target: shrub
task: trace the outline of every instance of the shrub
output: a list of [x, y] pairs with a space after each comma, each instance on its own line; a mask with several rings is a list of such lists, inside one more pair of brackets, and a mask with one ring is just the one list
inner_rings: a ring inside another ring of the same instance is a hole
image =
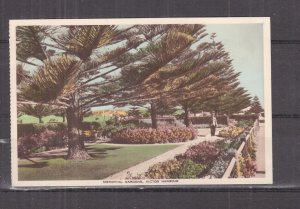
[[182, 179], [191, 179], [198, 178], [206, 169], [207, 167], [208, 166], [203, 164], [197, 163], [191, 160], [184, 160], [181, 164], [181, 165], [178, 171], [177, 172], [177, 178]]
[[67, 128], [65, 124], [59, 123], [61, 124], [18, 124], [18, 151], [19, 157], [25, 157], [29, 155], [34, 152], [37, 152], [43, 150], [47, 150], [55, 148], [65, 147], [67, 144]]
[[[200, 116], [195, 117], [191, 116], [191, 119], [190, 117], [192, 124], [196, 125], [194, 124], [198, 124], [197, 125], [203, 124], [207, 124], [209, 125], [211, 121], [211, 117], [209, 116], [200, 117]], [[228, 117], [226, 116], [217, 116], [217, 121], [219, 125], [228, 125]], [[183, 118], [184, 113], [181, 118], [183, 119]]]
[[156, 179], [169, 179], [173, 178], [176, 179], [177, 177], [178, 170], [179, 170], [182, 163], [181, 161], [174, 159], [164, 162], [158, 163], [154, 165], [149, 168], [145, 175], [147, 177], [145, 178]]
[[66, 135], [67, 131], [67, 127], [66, 124], [62, 123], [50, 123], [46, 124], [18, 124], [17, 130], [18, 136], [18, 137], [22, 137], [31, 135], [35, 134], [39, 134], [46, 130], [46, 129], [51, 130], [57, 133], [61, 133], [61, 135]]
[[135, 127], [135, 125], [130, 123], [127, 124], [117, 125], [114, 124], [106, 125], [103, 127], [99, 128], [99, 132], [100, 131], [102, 136], [105, 136], [110, 137], [115, 133], [120, 131], [124, 129], [131, 129]]
[[205, 141], [196, 145], [189, 147], [185, 153], [176, 157], [178, 159], [190, 159], [194, 161], [195, 162], [200, 163], [209, 164], [218, 158], [222, 153], [221, 149], [214, 143]]
[[166, 127], [158, 129], [144, 128], [126, 129], [116, 132], [112, 135], [112, 141], [116, 143], [135, 144], [140, 144], [161, 143], [170, 143], [183, 142], [194, 139], [196, 137], [197, 133], [195, 129], [189, 128], [167, 127]]
[[168, 161], [160, 163], [154, 164], [156, 165], [151, 166], [145, 174], [146, 179], [147, 178], [156, 179], [188, 179], [197, 178], [205, 171], [206, 167], [206, 165], [200, 164], [188, 159], [186, 160], [181, 160], [173, 159]]
[[18, 139], [18, 156], [22, 158], [25, 157], [26, 157], [32, 153], [37, 149], [43, 146], [49, 145], [49, 138], [50, 140], [55, 137], [56, 133], [54, 131], [47, 129], [44, 130], [44, 131], [38, 134], [36, 134], [20, 137]]
[[231, 115], [230, 118], [235, 120], [237, 121], [246, 120], [250, 120], [254, 121], [259, 117], [256, 115]]
[[253, 120], [240, 120], [242, 121], [238, 121], [237, 124], [238, 127], [245, 128], [252, 126], [254, 122]]
[[233, 139], [237, 137], [241, 134], [243, 133], [244, 129], [240, 127], [232, 126], [228, 126], [230, 127], [225, 128], [220, 131], [219, 132], [219, 136], [222, 137], [223, 137], [227, 139]]

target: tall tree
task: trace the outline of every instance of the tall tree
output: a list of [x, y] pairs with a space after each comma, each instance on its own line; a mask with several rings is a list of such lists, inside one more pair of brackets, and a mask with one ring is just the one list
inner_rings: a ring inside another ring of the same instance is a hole
[[[121, 28], [117, 26], [109, 25], [96, 26], [74, 26], [52, 27], [30, 26], [17, 27], [17, 60], [24, 63], [31, 64], [35, 69], [35, 75], [24, 85], [23, 85], [18, 96], [19, 103], [33, 102], [44, 104], [52, 104], [59, 105], [66, 109], [66, 115], [68, 123], [68, 159], [78, 159], [82, 160], [90, 158], [84, 146], [84, 143], [80, 136], [79, 127], [80, 121], [83, 115], [88, 112], [91, 106], [102, 104], [115, 100], [113, 95], [121, 91], [121, 79], [108, 75], [122, 67], [118, 62], [119, 57], [127, 52], [136, 48], [151, 37], [150, 33], [148, 37], [143, 37], [139, 36], [139, 28], [135, 26], [130, 26]], [[30, 62], [33, 58], [39, 60], [39, 64]], [[51, 49], [53, 53], [48, 53]], [[123, 63], [124, 66], [129, 63]]]
[[249, 111], [251, 113], [255, 113], [257, 114], [263, 111], [263, 109], [261, 105], [258, 97], [256, 96], [254, 96], [252, 101], [251, 104]]

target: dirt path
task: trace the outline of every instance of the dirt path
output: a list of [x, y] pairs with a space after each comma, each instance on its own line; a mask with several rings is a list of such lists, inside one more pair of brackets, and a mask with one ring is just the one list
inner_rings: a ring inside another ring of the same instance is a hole
[[256, 137], [257, 151], [256, 155], [257, 163], [257, 172], [255, 177], [261, 178], [265, 177], [265, 134], [264, 123], [260, 123], [260, 128]]
[[189, 146], [194, 145], [204, 141], [214, 141], [221, 138], [219, 137], [213, 136], [215, 137], [205, 136], [207, 137], [197, 137], [195, 140], [183, 143], [178, 147], [155, 157], [153, 158], [138, 164], [122, 171], [112, 175], [106, 178], [105, 180], [124, 180], [128, 174], [129, 173], [133, 176], [143, 173], [147, 171], [149, 167], [157, 163], [166, 161], [174, 158], [176, 155], [184, 153], [187, 149]]

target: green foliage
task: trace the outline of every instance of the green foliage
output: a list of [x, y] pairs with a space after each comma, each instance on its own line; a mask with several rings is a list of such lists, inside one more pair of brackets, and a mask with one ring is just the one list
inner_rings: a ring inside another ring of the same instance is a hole
[[16, 34], [18, 43], [17, 44], [17, 59], [26, 63], [29, 58], [34, 58], [38, 59], [42, 61], [46, 59], [46, 56], [43, 48], [41, 44], [42, 41], [46, 38], [46, 34], [48, 29], [48, 27], [42, 26], [18, 26], [16, 30]]
[[219, 131], [219, 136], [227, 139], [234, 139], [240, 135], [244, 132], [244, 128], [234, 126], [231, 126], [227, 127]]
[[198, 178], [205, 170], [207, 166], [203, 164], [197, 163], [193, 161], [188, 159], [186, 160], [181, 160], [174, 159], [164, 162], [158, 163], [150, 167], [146, 173], [145, 172], [145, 176], [146, 178], [155, 179], [191, 179]]
[[121, 124], [117, 125], [113, 124], [108, 124], [100, 128], [100, 131], [103, 136], [112, 137], [114, 137], [114, 133], [115, 134], [120, 131], [134, 128], [137, 127], [134, 124], [130, 123], [126, 124]]
[[238, 127], [245, 128], [252, 126], [253, 126], [254, 121], [252, 120], [241, 120], [240, 122], [239, 120], [236, 126]]
[[181, 165], [177, 173], [177, 178], [182, 179], [190, 179], [199, 178], [204, 171], [206, 170], [207, 166], [206, 164], [197, 163], [189, 159], [188, 160], [184, 160]]
[[256, 96], [254, 96], [252, 101], [251, 103], [251, 107], [249, 111], [247, 112], [251, 113], [255, 113], [257, 114], [263, 111], [263, 109], [261, 105], [258, 97]]
[[140, 117], [142, 115], [141, 111], [138, 109], [140, 108], [134, 107], [130, 109], [131, 110], [128, 110], [127, 114], [129, 115], [127, 116]]
[[73, 56], [69, 55], [62, 55], [50, 61], [44, 61], [44, 65], [36, 72], [31, 80], [21, 90], [20, 95], [26, 99], [37, 102], [47, 102], [55, 100], [60, 96], [65, 96], [75, 89], [75, 84], [78, 82], [77, 77], [79, 71], [80, 61]]
[[164, 162], [158, 163], [154, 165], [149, 168], [145, 175], [147, 178], [154, 179], [176, 179], [178, 175], [178, 172], [181, 166], [182, 162], [175, 159]]
[[68, 30], [66, 36], [61, 36], [59, 41], [60, 45], [64, 46], [65, 50], [72, 54], [78, 56], [81, 60], [85, 60], [90, 57], [94, 49], [102, 47], [110, 43], [113, 37], [116, 33], [116, 26], [110, 25], [94, 25], [92, 26], [67, 26]]

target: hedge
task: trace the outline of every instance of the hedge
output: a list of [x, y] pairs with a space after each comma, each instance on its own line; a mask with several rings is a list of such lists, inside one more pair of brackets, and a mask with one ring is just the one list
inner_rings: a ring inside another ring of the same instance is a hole
[[[211, 117], [209, 116], [205, 117], [192, 117], [190, 118], [192, 123], [193, 124], [197, 125], [202, 124], [210, 124], [211, 120]], [[227, 125], [228, 123], [228, 117], [226, 116], [216, 116], [218, 124], [220, 124]]]

